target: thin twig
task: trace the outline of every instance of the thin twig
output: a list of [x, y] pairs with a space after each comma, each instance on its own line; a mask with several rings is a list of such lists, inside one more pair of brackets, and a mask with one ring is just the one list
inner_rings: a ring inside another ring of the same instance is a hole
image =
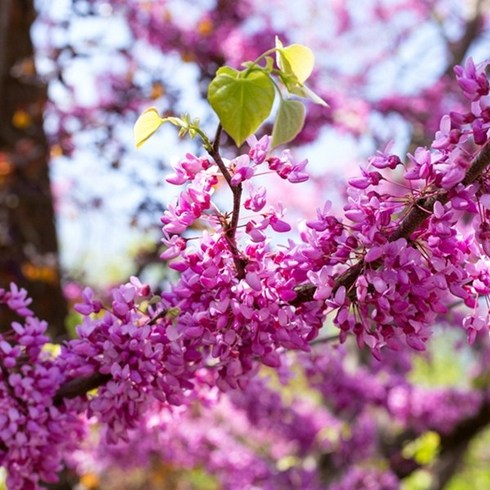
[[219, 149], [220, 138], [222, 131], [221, 123], [219, 124], [216, 133], [215, 140], [212, 145], [207, 151], [214, 160], [225, 179], [233, 195], [233, 208], [231, 216], [231, 221], [225, 227], [225, 236], [233, 257], [238, 279], [245, 277], [245, 271], [246, 261], [241, 255], [236, 242], [236, 232], [238, 225], [241, 207], [242, 187], [241, 183], [236, 185], [232, 184], [232, 176], [223, 161]]
[[336, 334], [334, 335], [322, 337], [319, 337], [309, 343], [310, 346], [313, 346], [321, 344], [339, 341], [339, 336], [340, 335]]
[[214, 160], [218, 167], [220, 171], [223, 175], [227, 183], [233, 192], [234, 187], [231, 182], [232, 177], [228, 169], [223, 161], [219, 151], [219, 143], [221, 132], [221, 125], [218, 125], [218, 127], [215, 140], [210, 148], [207, 148], [207, 150], [210, 155]]
[[219, 153], [219, 149], [221, 136], [223, 128], [222, 127], [221, 123], [219, 123], [216, 130], [215, 136], [212, 147], [214, 152]]

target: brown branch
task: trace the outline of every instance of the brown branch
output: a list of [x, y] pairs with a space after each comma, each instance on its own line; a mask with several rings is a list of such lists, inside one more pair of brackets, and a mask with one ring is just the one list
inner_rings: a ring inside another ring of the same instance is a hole
[[214, 142], [212, 146], [207, 148], [207, 150], [210, 155], [214, 160], [225, 179], [232, 191], [234, 187], [231, 182], [232, 177], [223, 161], [219, 151], [220, 138], [222, 130], [221, 124], [219, 124], [217, 130]]
[[[441, 191], [441, 192], [427, 199], [418, 200], [415, 205], [402, 223], [399, 229], [390, 236], [389, 241], [395, 241], [400, 238], [409, 238], [412, 233], [419, 227], [428, 216], [428, 213], [432, 213], [435, 203], [439, 202], [443, 204], [447, 202], [449, 197], [447, 191]], [[465, 177], [462, 182], [465, 187], [476, 181], [481, 175], [485, 169], [490, 163], [490, 144], [486, 144], [477, 156], [468, 170]]]
[[237, 245], [235, 237], [239, 219], [241, 206], [242, 188], [241, 183], [235, 186], [232, 182], [232, 176], [223, 161], [219, 151], [220, 138], [222, 131], [222, 127], [219, 123], [216, 133], [215, 140], [212, 147], [206, 149], [212, 158], [213, 158], [224, 177], [233, 195], [233, 208], [230, 223], [225, 228], [225, 237], [232, 253], [233, 258], [238, 278], [241, 279], [245, 277], [245, 271], [246, 261], [241, 255]]
[[108, 374], [97, 373], [88, 377], [76, 378], [65, 383], [58, 390], [54, 398], [54, 405], [60, 405], [63, 399], [72, 399], [82, 395], [107, 383], [112, 377]]
[[222, 127], [221, 123], [219, 123], [216, 130], [214, 141], [212, 146], [213, 152], [218, 153], [219, 153], [219, 149], [220, 145], [221, 135], [223, 131], [223, 127]]
[[434, 468], [434, 472], [438, 477], [431, 488], [431, 490], [442, 490], [457, 468], [457, 464], [465, 452], [470, 441], [486, 427], [490, 424], [490, 404], [488, 400], [484, 400], [478, 412], [473, 416], [460, 422], [451, 433], [441, 436], [441, 450], [439, 458]]

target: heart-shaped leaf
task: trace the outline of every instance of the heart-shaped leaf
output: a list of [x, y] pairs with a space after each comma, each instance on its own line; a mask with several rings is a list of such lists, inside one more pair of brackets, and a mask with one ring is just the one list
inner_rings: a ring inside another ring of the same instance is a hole
[[153, 135], [164, 122], [165, 120], [160, 117], [158, 110], [154, 107], [150, 107], [143, 112], [138, 118], [134, 126], [134, 138], [136, 147], [139, 148]]
[[273, 82], [268, 75], [259, 70], [252, 71], [246, 70], [240, 72], [229, 67], [219, 69], [216, 76], [208, 87], [208, 99], [212, 107], [217, 114], [224, 129], [233, 139], [237, 146], [241, 146], [247, 137], [253, 134], [269, 115], [272, 109], [275, 94]]
[[273, 128], [272, 135], [272, 147], [276, 147], [280, 145], [288, 142], [294, 139], [303, 127], [305, 119], [305, 107], [299, 100], [282, 99], [279, 108]]
[[307, 47], [300, 44], [294, 44], [284, 47], [283, 46], [281, 41], [276, 36], [276, 43], [277, 55], [276, 59], [278, 67], [288, 76], [294, 75], [299, 84], [303, 84], [309, 77], [313, 71], [314, 63], [314, 53]]

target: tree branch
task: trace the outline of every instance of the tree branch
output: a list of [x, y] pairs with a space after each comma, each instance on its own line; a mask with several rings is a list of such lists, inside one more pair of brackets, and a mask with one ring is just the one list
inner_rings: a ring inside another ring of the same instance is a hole
[[[392, 242], [402, 238], [409, 239], [411, 234], [418, 229], [423, 222], [432, 214], [435, 203], [439, 202], [443, 204], [447, 202], [449, 198], [448, 191], [443, 190], [428, 198], [422, 198], [411, 204], [405, 217], [398, 228], [388, 237], [388, 241]], [[462, 182], [465, 187], [476, 181], [490, 164], [490, 142], [487, 142], [473, 161]], [[337, 278], [333, 291], [337, 291], [341, 286], [345, 286], [346, 290], [349, 291], [362, 271], [364, 266], [364, 261], [361, 259]], [[295, 305], [312, 300], [316, 289], [314, 285], [304, 285], [296, 291], [298, 295], [293, 304]]]
[[107, 383], [112, 377], [108, 374], [97, 373], [88, 377], [76, 378], [65, 383], [58, 390], [54, 398], [54, 405], [60, 405], [63, 399], [71, 399], [84, 394]]
[[246, 262], [241, 255], [236, 242], [236, 232], [238, 224], [241, 206], [242, 187], [241, 183], [237, 185], [232, 184], [232, 177], [228, 169], [224, 163], [220, 154], [219, 149], [220, 138], [222, 131], [222, 127], [219, 123], [216, 133], [215, 140], [212, 147], [206, 149], [212, 158], [213, 158], [224, 177], [233, 195], [233, 208], [231, 216], [231, 221], [225, 227], [225, 236], [233, 256], [234, 263], [237, 273], [237, 277], [242, 280], [245, 276], [245, 270]]

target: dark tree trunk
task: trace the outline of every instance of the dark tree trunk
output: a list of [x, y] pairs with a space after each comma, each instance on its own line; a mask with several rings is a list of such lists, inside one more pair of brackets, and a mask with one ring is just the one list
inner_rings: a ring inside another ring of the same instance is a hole
[[[43, 127], [43, 114], [46, 98], [46, 87], [36, 75], [30, 31], [36, 15], [32, 0], [0, 0], [0, 287], [5, 288], [12, 281], [25, 288], [33, 299], [32, 308], [38, 316], [48, 322], [51, 334], [57, 338], [65, 334], [64, 323], [67, 310], [61, 286], [54, 212], [48, 169], [49, 150]], [[6, 312], [0, 312], [0, 329], [6, 329], [9, 319]]]

